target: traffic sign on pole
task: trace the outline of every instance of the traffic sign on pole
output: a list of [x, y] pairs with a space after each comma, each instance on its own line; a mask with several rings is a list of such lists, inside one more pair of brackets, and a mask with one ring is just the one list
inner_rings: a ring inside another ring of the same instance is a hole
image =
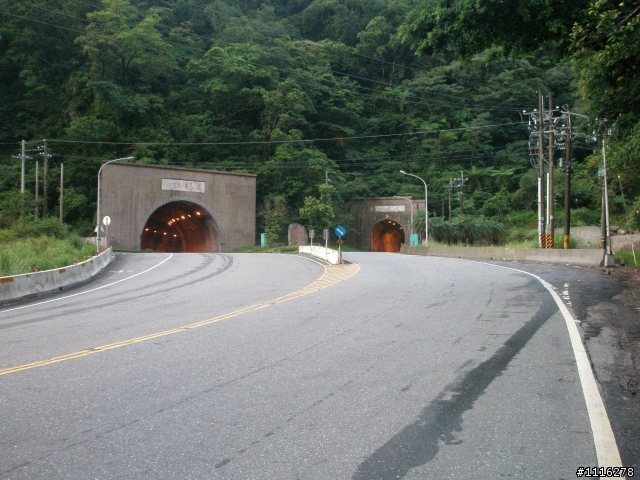
[[346, 235], [346, 231], [345, 227], [341, 226], [337, 226], [339, 227], [336, 227], [335, 232], [334, 232], [337, 237], [341, 238]]

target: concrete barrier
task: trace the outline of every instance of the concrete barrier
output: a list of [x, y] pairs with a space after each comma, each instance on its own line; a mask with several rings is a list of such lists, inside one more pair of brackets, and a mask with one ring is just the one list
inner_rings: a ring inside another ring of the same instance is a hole
[[0, 277], [0, 303], [21, 298], [62, 289], [88, 280], [103, 270], [115, 257], [110, 247], [98, 255], [87, 260], [76, 264], [46, 271], [4, 277]]
[[299, 253], [303, 253], [308, 254], [326, 261], [331, 264], [336, 265], [341, 263], [341, 257], [340, 253], [336, 250], [314, 245], [315, 246], [299, 246]]
[[510, 261], [547, 263], [597, 267], [603, 265], [604, 255], [604, 250], [596, 249], [570, 249], [566, 250], [556, 249], [521, 249], [498, 247], [439, 247], [409, 246], [403, 245], [401, 249], [401, 253], [413, 255], [432, 256], [455, 258], [478, 259]]

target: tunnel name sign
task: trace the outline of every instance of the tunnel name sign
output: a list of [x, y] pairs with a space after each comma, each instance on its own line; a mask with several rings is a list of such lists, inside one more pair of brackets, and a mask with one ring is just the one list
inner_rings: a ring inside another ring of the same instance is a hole
[[374, 209], [375, 212], [404, 212], [405, 210], [405, 206], [403, 205], [395, 205], [391, 206], [375, 206]]
[[201, 193], [205, 193], [205, 182], [199, 181], [184, 180], [170, 179], [162, 179], [162, 190], [167, 190], [180, 191]]

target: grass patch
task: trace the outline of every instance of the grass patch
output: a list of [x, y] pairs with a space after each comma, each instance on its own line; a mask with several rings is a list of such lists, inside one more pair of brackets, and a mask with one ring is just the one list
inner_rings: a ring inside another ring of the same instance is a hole
[[232, 253], [288, 253], [290, 254], [294, 253], [298, 253], [298, 247], [296, 246], [267, 247], [256, 246], [246, 246], [233, 249]]
[[113, 250], [114, 252], [129, 253], [155, 253], [153, 250], [149, 249], [142, 250], [138, 249], [128, 248], [114, 248]]
[[0, 276], [8, 276], [34, 272], [36, 267], [41, 271], [72, 265], [74, 261], [81, 262], [85, 257], [89, 257], [95, 254], [95, 245], [83, 243], [79, 236], [72, 235], [64, 239], [57, 239], [49, 236], [21, 239], [16, 238], [10, 239], [5, 238], [0, 245]]
[[[615, 263], [618, 265], [622, 264], [623, 259], [627, 267], [638, 268], [634, 261], [634, 257], [632, 251], [620, 251], [616, 253], [615, 252], [614, 257]], [[640, 266], [640, 251], [636, 253], [635, 258]]]

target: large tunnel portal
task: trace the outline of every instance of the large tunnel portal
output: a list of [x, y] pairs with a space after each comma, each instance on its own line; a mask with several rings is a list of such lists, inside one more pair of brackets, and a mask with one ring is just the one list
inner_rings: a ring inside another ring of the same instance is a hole
[[401, 246], [405, 240], [405, 234], [402, 226], [393, 220], [387, 219], [375, 224], [371, 232], [371, 251], [376, 252], [399, 252]]
[[179, 253], [218, 252], [222, 249], [219, 229], [213, 217], [201, 207], [194, 203], [186, 201], [174, 201], [161, 206], [152, 213], [144, 226], [140, 241], [141, 250], [149, 249], [158, 252]]

